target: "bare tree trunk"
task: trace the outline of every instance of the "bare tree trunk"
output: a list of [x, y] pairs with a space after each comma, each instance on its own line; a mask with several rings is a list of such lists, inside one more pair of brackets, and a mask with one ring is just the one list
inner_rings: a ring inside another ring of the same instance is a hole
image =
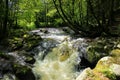
[[9, 9], [8, 4], [8, 0], [6, 0], [5, 3], [5, 9], [4, 22], [3, 33], [6, 37], [7, 33], [8, 25], [7, 27], [8, 21], [8, 9], [9, 11], [8, 7]]
[[65, 23], [67, 23], [62, 15], [61, 15], [56, 3], [56, 0], [53, 0], [54, 5], [59, 15]]
[[[59, 2], [60, 11], [58, 8], [57, 3], [56, 5], [56, 0], [53, 0], [55, 6], [57, 10], [57, 11], [64, 22], [68, 24], [68, 25], [73, 31], [78, 32], [78, 30], [72, 27], [74, 26], [70, 20], [68, 18], [64, 12], [62, 8], [62, 5], [61, 0], [58, 0]], [[61, 11], [62, 15], [60, 13]]]

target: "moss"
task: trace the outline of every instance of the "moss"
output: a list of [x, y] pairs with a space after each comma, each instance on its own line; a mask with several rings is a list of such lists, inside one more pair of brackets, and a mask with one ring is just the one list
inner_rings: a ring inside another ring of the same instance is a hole
[[116, 49], [112, 50], [110, 55], [113, 57], [120, 57], [120, 49]]
[[103, 71], [109, 68], [112, 63], [114, 63], [114, 58], [110, 57], [105, 57], [100, 60], [98, 62], [94, 70], [101, 71]]
[[28, 56], [26, 59], [28, 61], [34, 60], [33, 59], [33, 57]]
[[108, 80], [110, 79], [103, 74], [103, 73], [96, 71], [92, 70], [92, 71], [87, 73], [88, 75], [86, 79], [84, 80]]
[[41, 40], [42, 40], [40, 36], [36, 35], [32, 35], [24, 34], [23, 36], [24, 42], [23, 40], [24, 45], [23, 43], [23, 49], [27, 50], [28, 51], [32, 49], [34, 47], [38, 45]]
[[105, 66], [103, 65], [99, 66], [99, 70], [98, 68], [93, 70], [96, 71], [97, 71], [103, 74], [103, 75], [111, 80], [116, 80], [116, 78], [115, 74], [111, 71], [109, 65], [111, 64], [109, 64]]
[[59, 61], [64, 61], [68, 59], [70, 57], [71, 53], [71, 49], [67, 48], [65, 50], [65, 47], [62, 48], [58, 47], [56, 49], [55, 47], [52, 51], [53, 54], [55, 54], [54, 57], [52, 55], [52, 59], [57, 58], [58, 58]]
[[115, 49], [111, 51], [110, 56], [114, 58], [113, 61], [114, 63], [119, 64], [120, 64], [120, 49]]
[[64, 42], [66, 43], [64, 44], [63, 45], [59, 47], [59, 53], [58, 57], [59, 55], [59, 60], [62, 61], [64, 61], [68, 59], [72, 53], [73, 51], [74, 50], [70, 48], [72, 47], [70, 47], [68, 42]]
[[26, 56], [26, 58], [25, 62], [30, 64], [34, 64], [35, 62], [35, 61], [34, 57], [30, 56]]
[[102, 71], [101, 71], [103, 74], [111, 80], [116, 80], [116, 75], [108, 69], [105, 70], [105, 69]]
[[94, 67], [93, 71], [102, 73], [103, 75], [111, 80], [116, 80], [116, 76], [112, 71], [110, 67], [112, 64], [116, 63], [116, 59], [115, 61], [116, 58], [112, 57], [105, 57], [101, 59], [100, 59], [97, 64], [95, 68]]
[[35, 80], [35, 77], [33, 73], [31, 68], [30, 67], [21, 65], [16, 63], [15, 65], [14, 63], [14, 73], [16, 77], [20, 80]]
[[11, 29], [11, 33], [9, 37], [10, 38], [16, 37], [20, 37], [25, 34], [28, 33], [28, 30], [22, 29]]
[[23, 66], [19, 64], [15, 63], [14, 62], [13, 67], [15, 71], [15, 73], [22, 73], [24, 74], [29, 70], [31, 69], [27, 66]]
[[88, 61], [90, 61], [92, 63], [96, 63], [102, 56], [96, 51], [95, 50], [93, 47], [89, 47], [87, 51], [88, 57]]
[[39, 35], [31, 34], [29, 34], [27, 30], [19, 29], [17, 30], [12, 30], [12, 32], [10, 36], [11, 37], [7, 37], [9, 38], [3, 41], [5, 43], [2, 45], [6, 45], [4, 46], [9, 47], [10, 52], [11, 51], [15, 50], [24, 49], [30, 50], [30, 49], [38, 44], [42, 39]]
[[92, 63], [96, 62], [102, 57], [109, 55], [110, 52], [114, 49], [114, 45], [118, 43], [117, 42], [115, 39], [109, 38], [111, 39], [105, 38], [96, 38], [98, 39], [93, 39], [95, 40], [88, 44], [90, 45], [88, 46], [87, 49], [88, 60]]
[[23, 43], [22, 44], [23, 40], [22, 38], [14, 37], [10, 39], [8, 39], [9, 45], [8, 46], [12, 49], [16, 49], [20, 47], [22, 47]]
[[[72, 47], [68, 45], [70, 44], [66, 42], [60, 45], [55, 48], [54, 47], [50, 54], [55, 54], [51, 56], [53, 58], [51, 59], [56, 59], [56, 57], [59, 61], [63, 62], [61, 61], [66, 61], [71, 55], [72, 54], [74, 49], [70, 48]], [[48, 56], [50, 57], [49, 54]]]
[[95, 75], [91, 78], [94, 80], [116, 80], [116, 75], [107, 68], [108, 69], [100, 70], [102, 71], [93, 70], [94, 73], [92, 75], [94, 74]]
[[59, 57], [59, 59], [60, 61], [64, 61], [70, 57], [70, 56], [69, 52], [68, 52], [61, 54]]

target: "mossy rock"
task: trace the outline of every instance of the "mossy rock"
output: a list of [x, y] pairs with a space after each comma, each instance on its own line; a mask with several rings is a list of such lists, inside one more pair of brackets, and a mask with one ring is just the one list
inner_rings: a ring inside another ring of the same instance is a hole
[[33, 54], [30, 53], [25, 51], [26, 50], [21, 50], [23, 51], [19, 51], [18, 54], [18, 55], [22, 57], [23, 55], [24, 57], [24, 62], [31, 64], [34, 64], [35, 63], [35, 59]]
[[65, 53], [60, 54], [59, 59], [60, 61], [64, 61], [68, 59], [70, 56], [69, 52]]
[[11, 37], [20, 37], [29, 32], [27, 31], [29, 30], [21, 29], [12, 29], [11, 33]]
[[65, 43], [61, 45], [58, 49], [59, 50], [58, 57], [60, 61], [64, 61], [68, 59], [71, 55], [73, 53], [73, 49], [69, 46], [69, 43], [65, 42]]
[[97, 64], [95, 68], [95, 70], [99, 71], [103, 71], [105, 68], [105, 70], [109, 68], [111, 64], [115, 63], [114, 62], [114, 58], [110, 57], [104, 57], [100, 59]]
[[14, 62], [13, 66], [15, 73], [23, 73], [23, 74], [27, 72], [30, 68], [27, 66], [25, 66], [15, 63]]
[[[100, 58], [105, 57], [103, 56], [108, 56], [110, 52], [114, 49], [114, 45], [115, 45], [119, 42], [117, 41], [113, 38], [109, 39], [103, 38], [99, 38], [97, 39], [93, 39], [95, 40], [88, 44], [90, 45], [87, 47], [87, 60], [91, 63], [96, 64]], [[115, 53], [117, 52], [112, 51]], [[117, 51], [118, 53], [118, 50]]]
[[111, 51], [110, 55], [114, 57], [120, 57], [120, 49], [115, 49]]
[[118, 64], [112, 64], [110, 67], [111, 70], [116, 76], [120, 78], [120, 65]]
[[92, 69], [88, 68], [86, 68], [77, 78], [76, 80], [111, 80], [108, 78], [103, 74], [99, 72], [93, 71]]
[[115, 62], [113, 57], [103, 57], [103, 58], [99, 60], [96, 66], [93, 70], [89, 69], [88, 68], [85, 74], [84, 71], [80, 74], [84, 74], [83, 73], [86, 75], [88, 75], [83, 79], [82, 78], [82, 76], [80, 76], [80, 79], [76, 79], [76, 80], [116, 80], [117, 78], [116, 79], [116, 74], [112, 71], [110, 67], [111, 67], [112, 63], [113, 65], [114, 63]]
[[[62, 61], [66, 61], [71, 55], [73, 53], [74, 49], [73, 50], [71, 46], [68, 45], [70, 44], [66, 42], [64, 43], [63, 43], [56, 47], [52, 49], [51, 53], [50, 54], [55, 54], [53, 55], [52, 55], [52, 59], [57, 59], [62, 62]], [[49, 55], [48, 53], [49, 58], [50, 56]]]
[[27, 56], [25, 62], [30, 64], [34, 64], [35, 62], [35, 60], [33, 56]]
[[32, 35], [24, 34], [23, 37], [24, 41], [23, 48], [24, 49], [28, 51], [32, 49], [34, 49], [32, 48], [36, 46], [40, 44], [38, 43], [43, 40], [42, 39], [40, 36], [36, 35]]
[[111, 51], [110, 56], [114, 58], [114, 62], [115, 64], [119, 64], [120, 66], [120, 49], [115, 49]]
[[[71, 49], [69, 48], [67, 49], [66, 50], [63, 46], [64, 50], [62, 48], [58, 47], [57, 48], [53, 48], [52, 53], [50, 54], [54, 54], [54, 58], [53, 56], [52, 59], [57, 59], [62, 62], [62, 61], [66, 61], [70, 56], [71, 55]], [[68, 49], [69, 49], [70, 49], [69, 51]], [[48, 56], [49, 56], [49, 55], [48, 54]]]
[[[95, 45], [93, 41], [88, 48], [88, 52], [87, 50], [88, 55], [88, 59], [90, 62], [94, 62], [98, 60], [96, 67], [90, 72], [92, 73], [88, 73], [88, 76], [84, 79], [82, 80], [119, 80], [120, 78], [120, 69], [119, 71], [120, 65], [120, 49], [119, 49], [117, 44], [119, 43], [119, 40], [113, 39], [109, 39], [107, 40], [103, 40], [103, 43], [102, 41], [98, 42], [100, 41], [97, 42], [96, 40]], [[105, 53], [106, 54], [101, 54], [101, 53]], [[101, 58], [101, 59], [99, 61], [99, 58]], [[101, 57], [103, 57], [102, 59]], [[80, 78], [79, 80], [81, 80]]]
[[42, 32], [46, 34], [50, 32], [46, 29], [40, 29], [40, 32]]
[[35, 75], [33, 73], [31, 68], [27, 66], [24, 66], [16, 63], [12, 66], [14, 66], [14, 72], [16, 76], [19, 80], [35, 80]]
[[25, 41], [29, 41], [36, 40], [41, 40], [42, 39], [39, 35], [31, 34], [24, 34], [23, 37]]
[[95, 51], [93, 47], [89, 47], [88, 49], [87, 47], [87, 52], [88, 58], [87, 56], [88, 62], [89, 60], [92, 64], [93, 63], [99, 60], [100, 58], [100, 54], [99, 53]]
[[23, 45], [22, 41], [23, 43], [23, 39], [22, 38], [14, 37], [15, 38], [8, 39], [9, 44], [7, 45], [12, 49], [10, 50], [14, 50], [22, 47]]
[[[3, 41], [7, 43], [6, 46], [10, 48], [9, 49], [10, 51], [24, 49], [29, 50], [31, 49], [38, 44], [39, 44], [39, 43], [42, 39], [39, 35], [33, 34], [29, 34], [28, 31], [20, 30], [18, 30], [14, 31], [20, 33], [18, 34], [17, 34], [13, 32], [12, 34], [15, 34], [11, 36], [13, 37], [9, 37], [6, 41]], [[27, 49], [27, 48], [28, 48], [29, 49]]]
[[76, 79], [77, 80], [87, 80], [85, 79], [89, 76], [90, 72], [92, 75], [92, 70], [90, 68], [86, 68]]
[[23, 49], [27, 51], [29, 51], [33, 49], [34, 47], [38, 46], [40, 41], [36, 41], [35, 40], [26, 42], [25, 43], [22, 48]]
[[[120, 75], [119, 72], [120, 74], [120, 71], [115, 70], [119, 68], [115, 66], [113, 68], [114, 63], [116, 65], [120, 65], [117, 63], [120, 63], [116, 60], [119, 60], [115, 57], [111, 57], [107, 56], [108, 57], [103, 57], [103, 58], [99, 60], [95, 68], [94, 67], [94, 71], [100, 72], [104, 74], [106, 77], [110, 78], [110, 80], [116, 80], [118, 75], [119, 75]], [[116, 74], [117, 74], [117, 75], [116, 76]]]

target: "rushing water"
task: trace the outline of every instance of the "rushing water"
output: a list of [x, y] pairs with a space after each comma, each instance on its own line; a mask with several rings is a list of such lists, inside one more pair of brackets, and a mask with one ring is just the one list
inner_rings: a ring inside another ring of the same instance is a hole
[[83, 53], [85, 53], [85, 49], [87, 45], [82, 38], [76, 39], [72, 39], [69, 35], [65, 35], [63, 31], [59, 29], [50, 29], [52, 28], [48, 29], [48, 33], [44, 34], [43, 32], [40, 32], [40, 30], [35, 30], [31, 32], [39, 35], [44, 39], [38, 47], [35, 47], [38, 49], [39, 53], [36, 57], [36, 64], [35, 62], [33, 70], [37, 78], [37, 80], [76, 80], [76, 78], [79, 74], [81, 72], [77, 70], [75, 66], [78, 65], [79, 65], [80, 61], [81, 61], [80, 56], [83, 56]]

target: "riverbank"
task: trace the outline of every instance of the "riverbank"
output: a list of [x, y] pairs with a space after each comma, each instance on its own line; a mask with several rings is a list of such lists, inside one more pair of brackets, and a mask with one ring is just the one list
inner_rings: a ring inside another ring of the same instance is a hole
[[[44, 77], [45, 75], [44, 74], [53, 72], [52, 73], [54, 74], [47, 74], [48, 78], [52, 80], [58, 80], [62, 78], [64, 80], [68, 79], [67, 78], [75, 80], [82, 70], [88, 67], [92, 68], [96, 68], [95, 67], [98, 62], [102, 57], [109, 56], [111, 51], [115, 49], [119, 49], [120, 47], [120, 38], [118, 37], [99, 37], [94, 39], [86, 38], [80, 38], [82, 37], [76, 35], [75, 37], [74, 37], [71, 31], [65, 28], [65, 30], [60, 28], [43, 28], [39, 29], [30, 31], [25, 31], [21, 30], [19, 33], [19, 30], [16, 34], [16, 31], [13, 36], [8, 39], [4, 40], [6, 41], [1, 42], [0, 54], [1, 70], [0, 69], [1, 80], [6, 76], [9, 78], [12, 76], [12, 80], [18, 79], [19, 80], [41, 80], [43, 75]], [[47, 72], [46, 68], [52, 69], [50, 71], [48, 70]], [[56, 69], [58, 72], [58, 74], [56, 74]], [[31, 76], [31, 79], [26, 77], [28, 77]], [[71, 32], [72, 35], [69, 34], [67, 34]], [[41, 71], [41, 70], [46, 70], [42, 72]], [[44, 64], [48, 64], [49, 65], [44, 65]], [[72, 62], [72, 63], [69, 62], [73, 61]], [[70, 76], [73, 75], [75, 76]]]

